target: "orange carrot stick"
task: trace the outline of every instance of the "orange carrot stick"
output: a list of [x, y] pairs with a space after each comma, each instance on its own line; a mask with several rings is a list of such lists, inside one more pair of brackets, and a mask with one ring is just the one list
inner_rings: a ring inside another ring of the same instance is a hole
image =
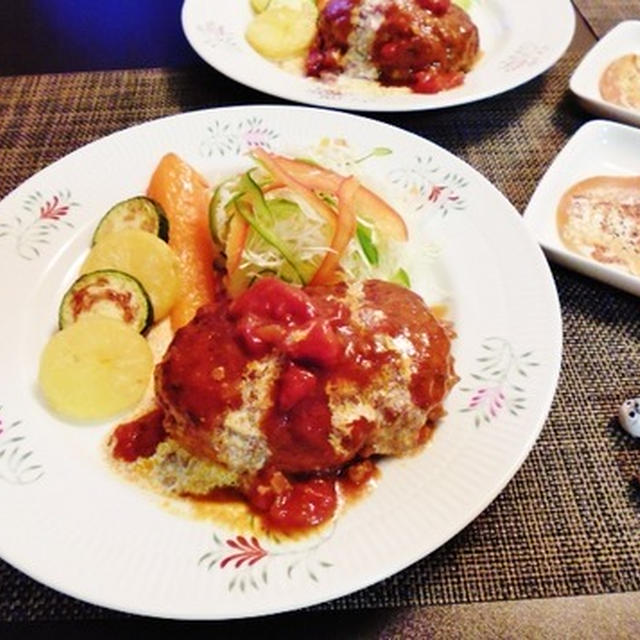
[[331, 208], [309, 188], [291, 175], [282, 166], [274, 154], [269, 154], [262, 147], [257, 147], [253, 149], [252, 153], [265, 167], [270, 172], [277, 183], [287, 186], [304, 198], [307, 203], [317, 211], [324, 215], [324, 216], [331, 225], [335, 224], [335, 214]]
[[321, 264], [311, 280], [311, 285], [331, 283], [336, 269], [343, 254], [349, 242], [354, 235], [357, 222], [355, 208], [355, 199], [360, 185], [357, 179], [352, 176], [342, 181], [337, 191], [338, 201], [338, 218], [330, 249], [325, 255]]
[[[360, 185], [356, 194], [354, 205], [357, 213], [374, 223], [382, 234], [398, 241], [406, 241], [408, 237], [407, 227], [402, 217], [387, 203], [374, 193], [365, 187]], [[295, 180], [311, 190], [336, 193], [344, 177], [330, 170], [301, 161], [271, 154], [270, 158], [274, 161]]]
[[240, 214], [236, 214], [230, 219], [229, 228], [226, 244], [226, 253], [227, 257], [226, 266], [228, 273], [232, 274], [240, 265], [249, 230], [249, 225], [246, 221]]
[[202, 305], [213, 302], [219, 289], [219, 281], [212, 267], [216, 252], [210, 233], [208, 219], [209, 185], [196, 171], [175, 154], [169, 153], [163, 157], [154, 172], [147, 190], [148, 196], [158, 202], [163, 208], [169, 220], [169, 244], [179, 257], [182, 267], [182, 294], [170, 313], [172, 327], [175, 330], [189, 322]]

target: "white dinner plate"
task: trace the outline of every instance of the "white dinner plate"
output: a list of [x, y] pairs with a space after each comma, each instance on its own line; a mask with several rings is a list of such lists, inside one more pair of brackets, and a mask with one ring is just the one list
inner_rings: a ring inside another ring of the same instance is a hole
[[557, 228], [557, 208], [563, 194], [574, 184], [588, 178], [598, 176], [640, 176], [640, 129], [608, 121], [594, 120], [582, 126], [567, 143], [550, 166], [537, 187], [524, 213], [525, 223], [550, 257], [560, 264], [634, 294], [640, 296], [640, 279], [613, 265], [603, 263], [571, 251], [563, 244]]
[[[161, 119], [118, 132], [75, 151], [27, 180], [0, 203], [0, 263], [2, 300], [0, 358], [0, 556], [24, 572], [54, 588], [93, 603], [129, 612], [176, 618], [221, 619], [272, 613], [319, 603], [366, 587], [404, 568], [433, 551], [471, 522], [499, 493], [524, 460], [542, 428], [554, 394], [561, 358], [561, 323], [557, 296], [545, 257], [511, 204], [478, 172], [437, 145], [386, 124], [335, 111], [295, 107], [250, 107], [205, 110]], [[376, 489], [337, 516], [332, 525], [304, 539], [271, 538], [232, 528], [206, 518], [192, 518], [115, 474], [101, 451], [114, 421], [79, 427], [56, 417], [43, 405], [36, 382], [40, 353], [55, 329], [58, 304], [86, 255], [96, 221], [116, 201], [144, 192], [154, 167], [165, 152], [176, 152], [213, 182], [248, 166], [247, 151], [256, 144], [293, 156], [313, 157], [345, 173], [353, 173], [403, 213], [411, 236], [402, 257], [414, 287], [429, 303], [442, 305], [455, 328], [455, 367], [460, 378], [446, 402], [446, 413], [429, 444], [418, 455], [383, 461]]]
[[632, 124], [640, 127], [640, 110], [635, 110], [614, 104], [603, 99], [599, 89], [600, 78], [611, 62], [627, 54], [635, 54], [640, 55], [640, 20], [628, 20], [620, 23], [609, 32], [589, 50], [573, 73], [570, 80], [570, 88], [585, 108], [594, 114]]
[[570, 0], [471, 0], [469, 13], [479, 29], [481, 57], [460, 87], [433, 95], [419, 94], [394, 90], [373, 94], [349, 87], [292, 74], [259, 55], [245, 40], [244, 34], [252, 15], [248, 0], [236, 0], [224, 3], [207, 0], [185, 0], [182, 12], [182, 24], [185, 35], [193, 48], [207, 63], [234, 80], [266, 93], [301, 103], [363, 111], [406, 111], [434, 109], [463, 104], [496, 95], [520, 85], [544, 72], [556, 62], [570, 43], [575, 27], [575, 14]]

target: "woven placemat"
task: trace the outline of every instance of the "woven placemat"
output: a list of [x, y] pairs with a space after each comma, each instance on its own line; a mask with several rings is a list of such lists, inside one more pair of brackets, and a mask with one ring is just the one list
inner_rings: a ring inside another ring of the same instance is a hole
[[587, 22], [597, 37], [601, 38], [621, 21], [632, 19], [640, 20], [640, 0], [615, 0], [611, 1], [601, 0], [573, 0], [573, 3]]
[[[350, 609], [603, 593], [640, 589], [640, 496], [631, 479], [640, 468], [639, 446], [621, 432], [613, 417], [621, 400], [640, 392], [640, 328], [637, 299], [566, 270], [554, 267], [564, 321], [565, 352], [558, 392], [543, 433], [523, 467], [495, 502], [471, 525], [429, 557], [376, 586], [318, 607], [322, 609]], [[0, 79], [0, 198], [32, 174], [73, 149], [113, 131], [151, 118], [206, 107], [279, 101], [240, 86], [207, 68], [182, 71], [153, 70], [5, 78]], [[522, 211], [546, 168], [567, 139], [587, 118], [567, 94], [567, 80], [585, 49], [575, 45], [550, 72], [505, 95], [453, 110], [403, 114], [371, 114], [376, 118], [401, 126], [446, 147], [480, 170]], [[0, 621], [116, 619], [128, 616], [89, 605], [46, 588], [0, 561]]]

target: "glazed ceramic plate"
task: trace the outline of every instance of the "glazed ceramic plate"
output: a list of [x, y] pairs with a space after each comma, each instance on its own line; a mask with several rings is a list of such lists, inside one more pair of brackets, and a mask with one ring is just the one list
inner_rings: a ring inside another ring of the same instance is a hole
[[587, 53], [573, 73], [570, 82], [570, 88], [585, 108], [597, 115], [640, 126], [640, 110], [623, 107], [606, 101], [602, 98], [599, 87], [600, 79], [606, 68], [615, 60], [625, 55], [632, 54], [640, 55], [640, 20], [633, 20], [619, 23]]
[[[176, 618], [232, 618], [284, 611], [332, 599], [375, 583], [427, 555], [467, 525], [495, 498], [523, 462], [543, 426], [555, 389], [561, 354], [561, 328], [557, 296], [545, 258], [509, 202], [474, 169], [433, 143], [385, 124], [334, 111], [282, 106], [278, 107], [242, 107], [195, 112], [150, 122], [112, 135], [80, 149], [35, 175], [0, 202], [0, 262], [3, 311], [0, 320], [0, 503], [3, 509], [0, 531], [0, 555], [14, 566], [53, 588], [94, 603], [125, 611]], [[419, 455], [383, 461], [377, 487], [318, 533], [303, 539], [272, 538], [205, 518], [194, 518], [116, 475], [101, 450], [115, 422], [78, 426], [55, 417], [43, 403], [36, 383], [40, 353], [56, 327], [57, 310], [62, 294], [76, 275], [99, 217], [116, 201], [144, 192], [153, 170], [163, 154], [175, 151], [213, 183], [248, 166], [247, 152], [256, 144], [294, 156], [314, 157], [347, 175], [355, 172], [364, 183], [392, 203], [405, 217], [411, 237], [401, 256], [414, 288], [430, 303], [445, 308], [458, 336], [453, 345], [459, 380], [446, 402], [447, 413], [428, 446]]]
[[301, 103], [363, 111], [409, 111], [441, 108], [467, 103], [496, 95], [522, 84], [542, 73], [554, 64], [569, 45], [574, 29], [575, 17], [570, 0], [471, 0], [469, 12], [479, 29], [482, 56], [461, 87], [433, 95], [415, 94], [393, 90], [373, 92], [336, 83], [325, 82], [292, 74], [262, 57], [246, 42], [244, 34], [252, 15], [248, 0], [213, 4], [210, 0], [185, 0], [182, 13], [183, 30], [192, 47], [209, 64], [232, 79], [263, 92]]
[[612, 122], [595, 120], [583, 125], [568, 142], [548, 169], [533, 195], [524, 214], [524, 221], [550, 257], [558, 263], [634, 294], [640, 296], [640, 279], [611, 264], [605, 264], [571, 251], [564, 245], [558, 232], [557, 221], [557, 208], [562, 196], [571, 186], [580, 181], [594, 176], [640, 176], [640, 129]]

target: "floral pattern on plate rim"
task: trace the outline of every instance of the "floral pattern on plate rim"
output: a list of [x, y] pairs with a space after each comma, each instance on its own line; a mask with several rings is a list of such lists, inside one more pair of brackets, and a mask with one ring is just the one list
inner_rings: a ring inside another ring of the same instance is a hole
[[73, 229], [73, 224], [67, 219], [72, 211], [80, 205], [72, 199], [70, 189], [65, 189], [46, 196], [38, 189], [24, 199], [21, 212], [15, 214], [12, 223], [0, 222], [0, 238], [14, 238], [17, 255], [26, 260], [34, 260], [41, 255], [40, 247], [50, 244], [49, 235], [64, 226]]
[[220, 46], [226, 46], [235, 49], [239, 49], [239, 36], [236, 32], [229, 30], [227, 26], [214, 20], [209, 20], [198, 25], [197, 29], [201, 36], [204, 44], [211, 48], [216, 48]]
[[271, 150], [273, 145], [278, 139], [280, 134], [264, 123], [263, 118], [253, 117], [240, 121], [234, 125], [229, 122], [222, 122], [216, 119], [213, 123], [207, 127], [208, 135], [201, 141], [199, 149], [200, 155], [207, 157], [215, 155], [222, 157], [229, 155], [239, 156], [253, 148], [261, 146]]
[[227, 583], [228, 592], [236, 590], [244, 594], [251, 589], [257, 591], [268, 586], [275, 570], [285, 574], [287, 580], [295, 580], [299, 575], [318, 584], [324, 572], [332, 567], [333, 563], [318, 557], [317, 553], [333, 536], [336, 526], [335, 520], [321, 538], [313, 538], [306, 544], [289, 546], [276, 536], [270, 535], [271, 544], [263, 543], [254, 535], [249, 536], [237, 535], [231, 538], [224, 539], [214, 532], [212, 537], [215, 548], [202, 555], [197, 563], [210, 571], [216, 569], [220, 571], [232, 570]]
[[[412, 164], [390, 170], [387, 175], [391, 183], [397, 186], [410, 195], [414, 203], [415, 211], [422, 211], [434, 205], [443, 217], [452, 211], [461, 211], [467, 208], [467, 202], [463, 194], [469, 183], [468, 179], [454, 171], [436, 165], [432, 155], [424, 157], [416, 156]], [[207, 133], [199, 146], [199, 154], [205, 157], [220, 156], [239, 156], [256, 147], [263, 147], [271, 151], [280, 138], [280, 133], [265, 123], [262, 118], [252, 117], [234, 124], [217, 120], [207, 127]], [[344, 155], [343, 164], [346, 171], [371, 157], [391, 155], [393, 150], [383, 147], [377, 147], [360, 157]]]
[[420, 211], [434, 204], [443, 217], [452, 211], [461, 211], [467, 208], [467, 203], [461, 192], [469, 186], [469, 180], [454, 171], [446, 170], [440, 166], [436, 166], [432, 156], [417, 156], [411, 166], [395, 169], [389, 172], [388, 176], [391, 182], [409, 193], [416, 201], [415, 210]]
[[489, 423], [497, 419], [506, 411], [516, 418], [526, 409], [526, 389], [524, 384], [529, 375], [530, 370], [541, 365], [534, 358], [532, 351], [517, 353], [511, 343], [504, 338], [489, 337], [482, 344], [483, 355], [477, 357], [478, 368], [476, 372], [469, 375], [474, 380], [471, 385], [461, 386], [460, 390], [470, 396], [467, 405], [459, 411], [473, 414], [476, 428], [485, 423]]
[[[44, 473], [43, 466], [37, 462], [33, 451], [29, 448], [26, 437], [22, 432], [22, 422], [19, 420], [8, 423], [0, 412], [0, 480], [12, 485], [21, 486], [34, 483], [41, 478]], [[4, 408], [0, 406], [0, 411]]]
[[509, 73], [514, 72], [526, 67], [532, 67], [538, 64], [540, 60], [550, 47], [533, 42], [524, 42], [503, 59], [499, 62], [499, 68], [502, 72]]

